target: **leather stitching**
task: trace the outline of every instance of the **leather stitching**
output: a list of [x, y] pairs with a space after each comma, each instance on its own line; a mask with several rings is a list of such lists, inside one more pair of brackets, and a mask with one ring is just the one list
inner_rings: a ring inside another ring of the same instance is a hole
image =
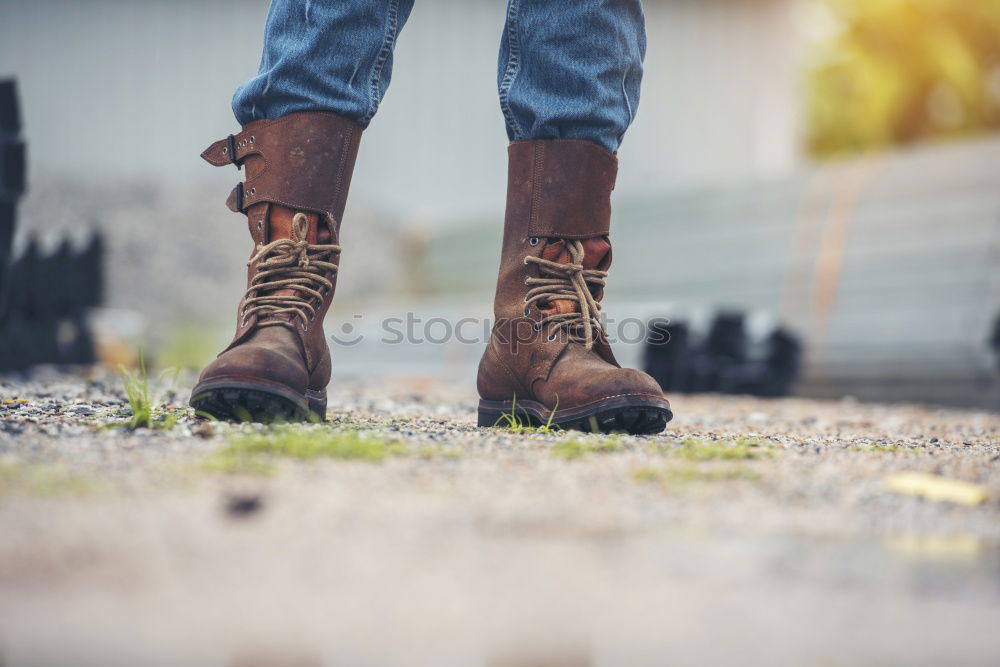
[[540, 210], [541, 206], [541, 188], [539, 184], [539, 179], [542, 172], [543, 172], [545, 153], [544, 143], [540, 141], [534, 141], [534, 145], [532, 171], [531, 181], [532, 191], [531, 207], [529, 216], [528, 227], [529, 233], [535, 236], [533, 233]]
[[[354, 138], [354, 129], [350, 128], [344, 134], [344, 138], [337, 173], [333, 200], [337, 205], [341, 200], [341, 195], [346, 162], [349, 150]], [[333, 212], [327, 211], [332, 218]], [[341, 221], [335, 221], [337, 224]]]

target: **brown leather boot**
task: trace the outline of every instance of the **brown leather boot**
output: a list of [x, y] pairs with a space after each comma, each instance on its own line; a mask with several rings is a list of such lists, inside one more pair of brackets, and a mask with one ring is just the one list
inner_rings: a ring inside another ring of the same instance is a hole
[[322, 323], [334, 295], [339, 257], [339, 229], [363, 128], [354, 122], [332, 113], [306, 112], [247, 124], [240, 133], [213, 143], [201, 156], [216, 167], [231, 164], [246, 167], [246, 181], [237, 185], [226, 202], [231, 210], [246, 213], [254, 246], [249, 262], [247, 290], [238, 307], [236, 335], [228, 347], [203, 371], [189, 401], [196, 410], [219, 419], [242, 421], [324, 420], [326, 408], [326, 388], [330, 380], [331, 361]]
[[670, 406], [656, 381], [641, 371], [621, 368], [612, 354], [600, 317], [604, 280], [611, 262], [610, 227], [610, 198], [617, 172], [617, 157], [594, 143], [574, 140], [514, 141], [509, 148], [509, 180], [503, 244], [494, 311], [496, 322], [478, 371], [479, 426], [503, 425], [507, 414], [534, 425], [553, 424], [565, 429], [640, 434], [661, 432], [672, 417]]

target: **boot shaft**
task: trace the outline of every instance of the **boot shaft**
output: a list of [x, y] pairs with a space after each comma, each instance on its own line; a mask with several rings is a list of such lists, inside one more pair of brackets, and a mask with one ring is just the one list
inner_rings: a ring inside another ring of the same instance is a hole
[[510, 144], [508, 194], [499, 277], [494, 307], [496, 321], [479, 366], [477, 380], [480, 399], [477, 423], [483, 427], [508, 422], [610, 432], [651, 433], [662, 430], [672, 413], [655, 380], [639, 371], [620, 368], [612, 353], [600, 317], [600, 301], [611, 260], [610, 229], [610, 197], [617, 171], [617, 156], [590, 142], [570, 140], [534, 140]]
[[[363, 129], [356, 123], [338, 115], [322, 112], [306, 112], [249, 123], [237, 134], [215, 142], [202, 153], [203, 159], [216, 166], [234, 165], [244, 170], [246, 179], [232, 190], [226, 204], [232, 211], [245, 213], [254, 246], [248, 266], [248, 290], [238, 307], [237, 328], [230, 349], [246, 340], [260, 327], [278, 324], [292, 330], [299, 339], [308, 364], [312, 368], [328, 356], [322, 323], [335, 291], [336, 269], [323, 274], [328, 282], [319, 286], [318, 295], [295, 285], [279, 284], [273, 288], [260, 282], [276, 258], [264, 256], [275, 243], [285, 240], [304, 241], [314, 247], [337, 248], [331, 261], [337, 261], [339, 231]], [[294, 313], [256, 305], [269, 300], [289, 299], [304, 299], [308, 304], [302, 311], [308, 316], [296, 318]], [[293, 244], [279, 244], [278, 253], [289, 252]]]
[[606, 241], [610, 230], [611, 205], [610, 200], [617, 173], [617, 157], [596, 144], [578, 140], [530, 140], [512, 142], [509, 147], [508, 187], [502, 251], [494, 308], [497, 321], [527, 317], [524, 298], [527, 291], [525, 280], [539, 275], [538, 269], [526, 262], [526, 257], [533, 256], [565, 263], [570, 259], [569, 254], [551, 247], [556, 242], [582, 241], [585, 248], [584, 265], [605, 270], [610, 264], [610, 244]]

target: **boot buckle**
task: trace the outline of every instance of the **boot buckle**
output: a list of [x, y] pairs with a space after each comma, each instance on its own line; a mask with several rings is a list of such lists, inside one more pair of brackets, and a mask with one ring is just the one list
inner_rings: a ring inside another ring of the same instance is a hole
[[239, 182], [235, 189], [235, 203], [237, 211], [243, 211], [244, 205], [245, 196], [244, 189], [244, 182]]
[[234, 135], [230, 134], [226, 138], [227, 146], [227, 151], [230, 160], [239, 170], [240, 166], [236, 158], [236, 147]]

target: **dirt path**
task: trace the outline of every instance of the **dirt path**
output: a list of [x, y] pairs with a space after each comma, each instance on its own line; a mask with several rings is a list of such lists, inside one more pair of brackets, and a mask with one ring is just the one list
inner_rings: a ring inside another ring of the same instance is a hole
[[[662, 436], [641, 438], [561, 434], [513, 434], [473, 426], [474, 396], [463, 387], [414, 379], [375, 383], [345, 382], [332, 387], [330, 425], [290, 430], [200, 424], [177, 401], [170, 411], [178, 420], [169, 430], [120, 429], [122, 400], [117, 381], [54, 377], [0, 382], [0, 665], [317, 665], [340, 664], [514, 665], [767, 664], [997, 664], [1000, 642], [1000, 416], [912, 406], [717, 397], [674, 397], [676, 419]], [[973, 484], [970, 504], [925, 499], [889, 490], [886, 481], [903, 472], [926, 473]]]

